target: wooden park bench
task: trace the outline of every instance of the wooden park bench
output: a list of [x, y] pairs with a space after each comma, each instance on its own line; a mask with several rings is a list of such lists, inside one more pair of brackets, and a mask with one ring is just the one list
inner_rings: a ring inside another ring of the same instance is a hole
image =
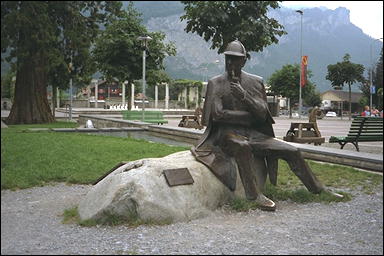
[[202, 110], [201, 108], [197, 108], [195, 111], [194, 115], [183, 115], [181, 120], [178, 125], [179, 127], [183, 127], [199, 129], [199, 130], [203, 128], [203, 126], [201, 123]]
[[328, 143], [339, 143], [341, 146], [341, 150], [348, 143], [352, 143], [355, 147], [358, 152], [359, 150], [358, 142], [381, 141], [383, 141], [383, 117], [356, 117], [352, 122], [350, 129], [347, 136], [331, 136]]
[[161, 124], [168, 123], [168, 121], [163, 118], [163, 112], [161, 111], [144, 111], [144, 121], [143, 119], [143, 115], [142, 111], [133, 111], [125, 110], [127, 111], [122, 111], [123, 119], [126, 120], [130, 120], [141, 121], [149, 123], [154, 123]]
[[286, 136], [282, 138], [284, 141], [300, 143], [314, 143], [314, 145], [320, 145], [325, 142], [325, 138], [322, 137], [317, 125], [317, 121], [316, 117], [321, 115], [321, 110], [316, 107], [310, 112], [309, 118], [309, 123], [291, 123], [290, 129], [288, 130]]

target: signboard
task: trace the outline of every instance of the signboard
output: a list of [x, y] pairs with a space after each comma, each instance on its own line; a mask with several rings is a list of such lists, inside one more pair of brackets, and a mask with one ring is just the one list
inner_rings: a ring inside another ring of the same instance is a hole
[[370, 89], [371, 89], [370, 92], [371, 94], [375, 94], [375, 86], [371, 86]]
[[194, 182], [193, 178], [192, 177], [187, 168], [179, 168], [175, 169], [168, 169], [163, 171], [164, 175], [169, 186], [175, 186], [180, 185], [193, 184]]

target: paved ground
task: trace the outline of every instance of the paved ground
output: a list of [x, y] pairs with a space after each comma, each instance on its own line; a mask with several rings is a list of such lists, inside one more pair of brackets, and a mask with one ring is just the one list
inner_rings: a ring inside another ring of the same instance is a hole
[[264, 212], [258, 209], [247, 212], [233, 212], [223, 208], [204, 218], [162, 226], [140, 226], [136, 228], [125, 226], [105, 226], [83, 227], [76, 224], [61, 224], [63, 210], [77, 206], [91, 188], [91, 185], [77, 185], [69, 186], [61, 183], [56, 185], [51, 185], [16, 191], [1, 190], [1, 255], [8, 255], [73, 255], [98, 255], [102, 254], [115, 255], [127, 254], [136, 255], [259, 255], [383, 255], [383, 186], [379, 186], [370, 195], [356, 191], [343, 191], [352, 193], [354, 197], [351, 201], [340, 203], [311, 203], [305, 204], [288, 201], [277, 201], [277, 210], [273, 212]]

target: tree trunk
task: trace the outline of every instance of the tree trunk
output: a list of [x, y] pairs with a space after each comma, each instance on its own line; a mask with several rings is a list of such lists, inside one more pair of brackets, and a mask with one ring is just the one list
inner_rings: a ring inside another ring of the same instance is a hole
[[349, 120], [351, 120], [351, 83], [347, 84], [349, 85]]
[[7, 124], [27, 124], [50, 123], [54, 121], [54, 118], [51, 112], [47, 97], [47, 73], [44, 67], [44, 60], [39, 53], [35, 54], [35, 55], [25, 58], [24, 61], [19, 60], [18, 66], [19, 64], [20, 66], [17, 71], [14, 101], [9, 115], [7, 119]]

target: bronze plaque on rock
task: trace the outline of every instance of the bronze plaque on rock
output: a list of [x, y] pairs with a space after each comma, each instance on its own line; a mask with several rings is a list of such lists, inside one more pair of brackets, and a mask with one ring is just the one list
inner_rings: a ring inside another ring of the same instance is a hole
[[179, 168], [175, 169], [171, 169], [163, 170], [164, 175], [169, 186], [185, 185], [194, 183], [194, 181], [188, 169], [186, 168]]

